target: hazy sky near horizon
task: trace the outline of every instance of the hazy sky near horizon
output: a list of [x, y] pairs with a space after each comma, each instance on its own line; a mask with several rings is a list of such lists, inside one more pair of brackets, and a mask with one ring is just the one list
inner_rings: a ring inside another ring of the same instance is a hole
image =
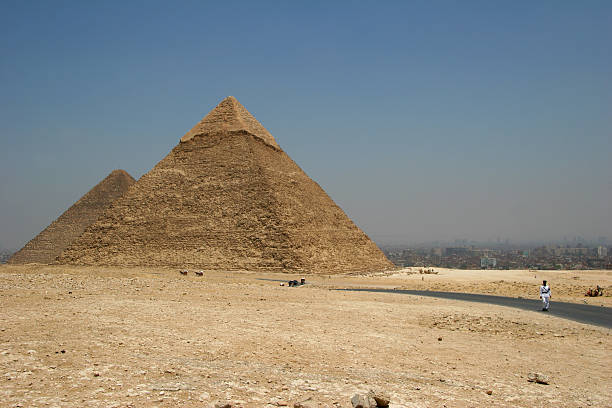
[[115, 168], [122, 168], [138, 179], [164, 157], [193, 125], [226, 96], [233, 95], [272, 133], [281, 147], [379, 244], [450, 240], [457, 238], [530, 240], [612, 236], [612, 1], [411, 1], [359, 2], [51, 1], [0, 1], [0, 247], [20, 248]]

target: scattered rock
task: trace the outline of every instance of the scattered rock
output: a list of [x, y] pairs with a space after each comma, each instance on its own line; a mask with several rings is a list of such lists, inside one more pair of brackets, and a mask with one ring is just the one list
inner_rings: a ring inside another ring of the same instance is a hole
[[355, 394], [351, 399], [351, 401], [353, 408], [376, 408], [377, 404], [375, 400], [367, 395], [357, 394]]
[[194, 388], [186, 384], [180, 383], [168, 383], [166, 384], [159, 384], [153, 385], [152, 389], [155, 391], [171, 391], [190, 390]]
[[315, 408], [315, 406], [309, 399], [303, 401], [294, 403], [293, 407], [296, 408]]
[[229, 402], [219, 402], [214, 405], [214, 408], [231, 408], [234, 406]]
[[549, 377], [545, 375], [544, 374], [532, 372], [528, 374], [528, 381], [531, 382], [535, 382], [535, 383], [548, 385], [550, 382]]
[[486, 393], [488, 395], [492, 395], [493, 391], [491, 390], [487, 390]]
[[381, 390], [377, 389], [370, 389], [370, 390], [367, 395], [371, 400], [373, 399], [378, 407], [388, 407], [391, 399], [389, 394]]

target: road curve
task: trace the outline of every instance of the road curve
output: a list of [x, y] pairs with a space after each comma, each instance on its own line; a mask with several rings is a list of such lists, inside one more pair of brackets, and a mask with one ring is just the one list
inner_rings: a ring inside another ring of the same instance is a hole
[[[467, 301], [484, 303], [517, 308], [532, 311], [541, 311], [541, 301], [537, 299], [528, 299], [466, 293], [429, 291], [409, 290], [391, 289], [347, 288], [336, 290], [404, 294]], [[601, 326], [607, 328], [612, 328], [612, 308], [580, 304], [561, 302], [555, 302], [553, 297], [548, 314], [559, 317], [593, 325]]]

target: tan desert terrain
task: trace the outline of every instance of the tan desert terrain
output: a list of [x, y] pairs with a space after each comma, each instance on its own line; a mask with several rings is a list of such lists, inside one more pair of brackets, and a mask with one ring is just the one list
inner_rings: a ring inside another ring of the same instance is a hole
[[[582, 302], [581, 290], [596, 283], [610, 288], [610, 272], [442, 271], [437, 274], [419, 275], [418, 269], [366, 276], [307, 276], [242, 272], [205, 272], [203, 277], [180, 275], [176, 269], [2, 265], [0, 269], [0, 407], [208, 407], [225, 400], [244, 407], [284, 406], [307, 400], [304, 406], [350, 407], [351, 395], [377, 387], [391, 394], [391, 407], [612, 407], [612, 362], [610, 330], [561, 319], [547, 314], [473, 303], [405, 295], [343, 292], [330, 289], [354, 285], [441, 290], [456, 290], [536, 297], [538, 280], [550, 280], [554, 298]], [[298, 279], [304, 276], [309, 284], [295, 289], [269, 279]], [[529, 372], [539, 372], [551, 378], [549, 386], [526, 381]], [[588, 298], [589, 303], [608, 302], [606, 298]]]
[[[543, 280], [547, 280], [552, 289], [552, 301], [559, 301], [612, 307], [612, 270], [580, 270], [558, 271], [528, 270], [461, 270], [457, 269], [409, 267], [395, 271], [374, 273], [357, 276], [342, 280], [341, 284], [345, 286], [349, 284], [358, 286], [455, 292], [487, 294], [494, 295], [538, 299], [540, 286]], [[586, 297], [585, 294], [589, 288], [596, 288], [598, 285], [604, 289], [604, 296], [596, 297]]]

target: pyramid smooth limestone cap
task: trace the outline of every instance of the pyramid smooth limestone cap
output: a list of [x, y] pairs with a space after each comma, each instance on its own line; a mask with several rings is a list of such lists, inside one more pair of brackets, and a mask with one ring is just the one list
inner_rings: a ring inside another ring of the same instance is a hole
[[197, 136], [228, 131], [245, 131], [269, 145], [275, 148], [280, 149], [274, 138], [240, 102], [234, 96], [229, 96], [224, 99], [197, 124], [179, 140], [183, 143], [186, 142]]
[[122, 169], [116, 169], [110, 172], [109, 176], [126, 176], [130, 178], [132, 178], [132, 176], [126, 171]]

